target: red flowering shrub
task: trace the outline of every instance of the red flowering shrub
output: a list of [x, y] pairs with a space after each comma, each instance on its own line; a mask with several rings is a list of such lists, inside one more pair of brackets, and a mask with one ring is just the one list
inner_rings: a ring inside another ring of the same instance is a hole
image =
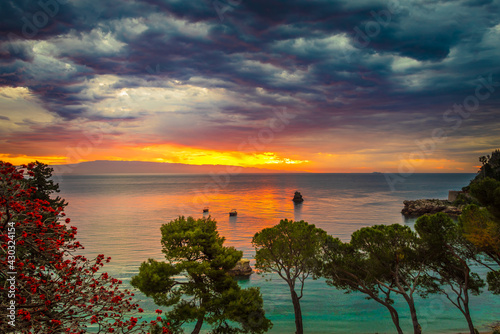
[[54, 204], [63, 203], [59, 198], [55, 202], [40, 198], [41, 189], [29, 183], [34, 174], [34, 168], [39, 167], [40, 163], [23, 166], [25, 170], [19, 170], [9, 163], [0, 162], [0, 332], [33, 333], [84, 333], [88, 332], [105, 333], [127, 333], [146, 332], [148, 324], [133, 315], [144, 312], [133, 300], [131, 291], [119, 288], [122, 282], [98, 271], [109, 259], [102, 254], [91, 260], [74, 252], [84, 248], [76, 239], [77, 227], [67, 226], [70, 222], [69, 217], [62, 224], [58, 221], [65, 216], [62, 206], [54, 207]]

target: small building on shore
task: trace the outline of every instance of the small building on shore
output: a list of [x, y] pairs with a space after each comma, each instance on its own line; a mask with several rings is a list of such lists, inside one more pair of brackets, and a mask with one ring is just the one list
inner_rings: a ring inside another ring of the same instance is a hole
[[453, 202], [457, 199], [460, 194], [465, 194], [465, 196], [469, 196], [468, 192], [462, 191], [456, 191], [450, 190], [448, 196], [448, 200], [449, 202]]

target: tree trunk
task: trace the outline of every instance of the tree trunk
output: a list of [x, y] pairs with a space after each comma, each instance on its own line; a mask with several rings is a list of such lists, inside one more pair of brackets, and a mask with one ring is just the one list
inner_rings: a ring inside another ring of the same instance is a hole
[[367, 293], [371, 298], [387, 308], [390, 313], [393, 322], [397, 330], [397, 334], [403, 334], [403, 332], [400, 326], [399, 315], [396, 309], [390, 304], [382, 299], [380, 299], [377, 295], [373, 293], [367, 292]]
[[416, 310], [413, 299], [412, 299], [409, 297], [405, 297], [407, 300], [410, 310], [411, 317], [413, 325], [414, 330], [414, 334], [421, 334], [422, 332], [422, 330], [420, 325], [418, 322]]
[[204, 316], [200, 316], [202, 317], [198, 318], [197, 322], [194, 329], [193, 328], [192, 334], [199, 334], [200, 330], [201, 330], [204, 319]]
[[[468, 324], [469, 330], [470, 330], [470, 334], [475, 334], [475, 330], [470, 313], [468, 305], [468, 302], [464, 303], [464, 315]], [[467, 299], [468, 301], [468, 298]]]
[[470, 270], [467, 265], [465, 265], [466, 269], [465, 276], [465, 283], [463, 289], [463, 295], [464, 293], [463, 301], [464, 315], [468, 324], [469, 330], [470, 330], [470, 334], [475, 334], [475, 330], [470, 313], [469, 306], [469, 297], [468, 293], [469, 285], [468, 287]]
[[303, 334], [303, 327], [301, 309], [300, 305], [300, 301], [294, 289], [290, 286], [292, 301], [294, 309], [295, 317], [296, 330], [296, 334]]
[[395, 308], [389, 305], [386, 305], [386, 306], [389, 311], [391, 315], [392, 320], [397, 330], [398, 334], [403, 334], [403, 332], [400, 326], [399, 317], [399, 316]]
[[470, 334], [474, 334], [476, 333], [475, 330], [471, 317], [469, 313], [468, 312], [465, 316], [467, 321], [470, 332]]

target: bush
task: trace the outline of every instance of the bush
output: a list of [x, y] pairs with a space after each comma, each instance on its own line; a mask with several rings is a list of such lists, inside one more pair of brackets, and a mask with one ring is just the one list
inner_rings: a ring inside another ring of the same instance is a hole
[[[89, 259], [75, 253], [84, 247], [76, 240], [77, 228], [72, 226], [68, 227], [71, 219], [65, 217], [62, 206], [55, 206], [65, 202], [59, 198], [53, 201], [41, 195], [42, 189], [33, 184], [30, 178], [35, 175], [34, 169], [41, 166], [33, 164], [24, 167], [27, 171], [27, 178], [23, 170], [19, 170], [11, 164], [0, 161], [0, 246], [5, 257], [0, 258], [1, 269], [0, 278], [0, 332], [35, 333], [85, 333], [90, 331], [127, 333], [144, 332], [148, 324], [139, 322], [140, 317], [133, 316], [144, 311], [133, 300], [131, 291], [120, 289], [122, 282], [98, 271], [111, 259], [101, 254], [94, 259]], [[12, 304], [16, 305], [11, 313], [7, 308]], [[45, 177], [51, 177], [49, 172]]]

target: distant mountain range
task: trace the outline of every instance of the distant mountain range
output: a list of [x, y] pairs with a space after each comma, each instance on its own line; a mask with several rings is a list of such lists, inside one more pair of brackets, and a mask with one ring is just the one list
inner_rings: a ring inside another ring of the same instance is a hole
[[129, 174], [142, 173], [146, 174], [155, 173], [163, 174], [170, 173], [179, 173], [204, 174], [226, 172], [231, 174], [238, 173], [287, 173], [285, 171], [260, 168], [249, 168], [221, 165], [191, 165], [175, 163], [164, 163], [136, 161], [119, 161], [97, 160], [99, 161], [82, 162], [82, 163], [63, 165], [53, 165], [54, 173], [73, 174]]

